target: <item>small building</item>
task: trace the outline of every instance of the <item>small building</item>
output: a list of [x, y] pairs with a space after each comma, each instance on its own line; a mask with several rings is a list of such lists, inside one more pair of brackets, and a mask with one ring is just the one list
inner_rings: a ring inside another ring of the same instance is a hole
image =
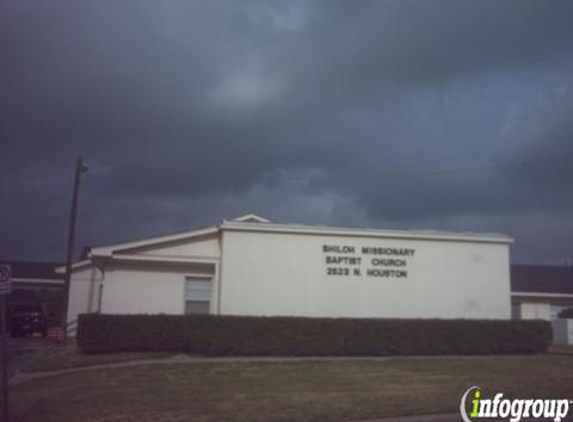
[[2, 264], [9, 264], [11, 268], [12, 280], [12, 291], [8, 298], [8, 306], [11, 308], [16, 305], [29, 305], [27, 304], [41, 305], [53, 324], [57, 324], [61, 314], [63, 298], [63, 289], [64, 285], [63, 274], [57, 274], [56, 269], [62, 266], [62, 263], [5, 260], [0, 262]]
[[559, 318], [559, 313], [565, 309], [573, 307], [573, 267], [569, 266], [527, 265], [511, 265], [512, 305], [512, 319], [539, 319], [551, 321], [553, 326], [553, 335], [555, 344], [573, 344], [573, 319], [565, 319]]
[[513, 264], [511, 268], [511, 280], [512, 318], [517, 319], [540, 319], [554, 321], [558, 318], [558, 313], [567, 308], [573, 308], [573, 267], [569, 266], [529, 265], [521, 265]]
[[68, 321], [74, 321], [80, 313], [99, 312], [117, 314], [157, 313], [174, 314], [198, 313], [268, 316], [419, 318], [509, 319], [511, 315], [509, 249], [512, 239], [504, 235], [426, 231], [408, 231], [278, 224], [253, 213], [214, 226], [155, 238], [91, 248], [88, 258], [73, 265]]

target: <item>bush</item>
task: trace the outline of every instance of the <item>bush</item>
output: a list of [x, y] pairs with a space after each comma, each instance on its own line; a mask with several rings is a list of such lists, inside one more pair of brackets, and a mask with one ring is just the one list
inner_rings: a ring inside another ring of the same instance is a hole
[[329, 356], [406, 355], [474, 354], [510, 354], [532, 353], [545, 351], [552, 341], [551, 324], [546, 321], [399, 319], [308, 318], [296, 317], [252, 317], [207, 315], [203, 316], [82, 314], [78, 321], [77, 344], [82, 353], [95, 353], [133, 351], [177, 351], [212, 356], [232, 355], [237, 356]]
[[573, 319], [573, 308], [566, 308], [558, 313], [558, 317], [561, 318], [568, 318]]

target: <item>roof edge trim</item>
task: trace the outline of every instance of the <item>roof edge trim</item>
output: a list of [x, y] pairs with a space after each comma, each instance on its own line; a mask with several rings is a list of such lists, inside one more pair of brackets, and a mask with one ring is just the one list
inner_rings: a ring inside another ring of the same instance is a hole
[[555, 297], [569, 298], [573, 298], [573, 293], [561, 292], [533, 292], [513, 291], [512, 289], [511, 294], [512, 296], [531, 297], [540, 297], [544, 298]]
[[164, 236], [160, 236], [144, 239], [137, 241], [128, 242], [105, 246], [91, 248], [91, 256], [110, 256], [114, 253], [122, 250], [131, 249], [165, 243], [213, 234], [217, 233], [219, 229], [218, 226], [211, 226], [206, 228], [183, 232]]
[[229, 221], [225, 221], [220, 227], [221, 230], [233, 231], [258, 232], [290, 233], [295, 234], [316, 234], [332, 236], [380, 237], [402, 239], [433, 240], [486, 243], [510, 244], [514, 242], [513, 238], [505, 235], [468, 233], [439, 232], [433, 233], [394, 230], [350, 228], [318, 226], [291, 225], [267, 224], [262, 225]]

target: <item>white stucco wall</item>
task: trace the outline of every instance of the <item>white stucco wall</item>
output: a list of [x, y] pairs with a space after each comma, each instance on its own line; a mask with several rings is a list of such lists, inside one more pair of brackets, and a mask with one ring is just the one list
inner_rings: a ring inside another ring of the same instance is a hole
[[[103, 292], [102, 313], [125, 314], [154, 313], [177, 314], [184, 314], [184, 295], [185, 277], [194, 275], [212, 277], [213, 270], [209, 271], [204, 267], [175, 265], [171, 266], [163, 264], [159, 265], [153, 265], [137, 263], [123, 263], [106, 266]], [[216, 284], [212, 289], [211, 312], [216, 313], [216, 302], [213, 298], [217, 295]]]
[[[221, 312], [225, 314], [250, 315], [278, 315], [352, 317], [441, 318], [477, 318], [510, 319], [509, 246], [501, 243], [479, 243], [362, 237], [231, 231], [224, 231], [222, 243], [221, 279]], [[400, 278], [367, 277], [365, 273], [373, 258], [395, 258], [377, 255], [325, 253], [322, 245], [352, 246], [358, 252], [363, 247], [387, 247], [415, 249], [414, 255], [407, 258], [407, 277]], [[326, 255], [337, 256], [362, 257], [361, 265], [326, 265]], [[327, 267], [360, 268], [362, 276], [327, 275]]]
[[555, 344], [573, 345], [573, 319], [558, 319], [553, 322], [553, 339]]
[[101, 274], [94, 265], [90, 265], [74, 271], [70, 280], [69, 302], [67, 320], [68, 322], [76, 320], [78, 315], [82, 313], [93, 312], [97, 311], [98, 301], [99, 296], [98, 291], [101, 278]]

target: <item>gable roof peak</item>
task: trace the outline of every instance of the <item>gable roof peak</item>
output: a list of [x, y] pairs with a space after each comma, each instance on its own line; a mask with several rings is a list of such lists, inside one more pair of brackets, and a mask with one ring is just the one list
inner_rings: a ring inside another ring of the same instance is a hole
[[261, 223], [271, 223], [271, 220], [270, 220], [259, 215], [254, 213], [249, 213], [235, 218], [230, 221], [241, 222], [247, 222], [252, 223], [250, 222]]

